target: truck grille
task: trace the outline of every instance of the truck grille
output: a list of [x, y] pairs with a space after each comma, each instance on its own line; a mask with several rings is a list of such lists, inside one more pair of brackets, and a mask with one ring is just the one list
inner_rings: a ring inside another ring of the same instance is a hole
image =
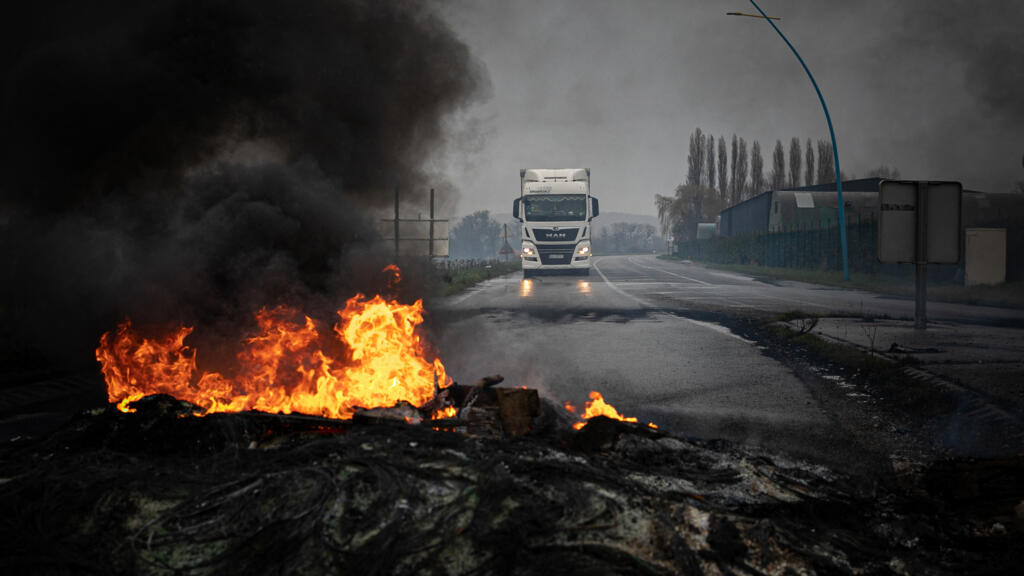
[[545, 265], [558, 265], [563, 264], [567, 265], [571, 263], [575, 247], [573, 244], [569, 246], [538, 246], [538, 251], [541, 263]]
[[579, 228], [561, 228], [556, 231], [551, 229], [535, 228], [532, 231], [537, 241], [575, 241], [579, 232]]

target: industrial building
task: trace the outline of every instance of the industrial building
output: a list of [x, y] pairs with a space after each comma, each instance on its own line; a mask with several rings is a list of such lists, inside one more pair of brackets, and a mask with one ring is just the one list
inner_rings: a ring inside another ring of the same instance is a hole
[[[962, 199], [961, 239], [964, 257], [953, 273], [970, 283], [993, 283], [1024, 280], [1024, 195], [1012, 193], [991, 193], [964, 189]], [[721, 212], [718, 231], [720, 236], [728, 237], [831, 228], [838, 222], [838, 199], [834, 183], [767, 191]], [[845, 215], [849, 225], [877, 220], [879, 178], [843, 181], [843, 195]]]
[[[719, 235], [724, 236], [737, 236], [747, 234], [761, 234], [801, 228], [808, 229], [832, 227], [838, 220], [838, 202], [834, 183], [808, 186], [776, 191], [767, 191], [720, 212]], [[844, 207], [848, 221], [855, 222], [858, 217], [865, 219], [877, 216], [879, 178], [871, 178], [843, 182]]]

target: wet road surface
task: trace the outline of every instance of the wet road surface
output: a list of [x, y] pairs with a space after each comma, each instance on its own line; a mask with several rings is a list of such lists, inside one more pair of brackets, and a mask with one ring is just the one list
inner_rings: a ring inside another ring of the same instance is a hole
[[[838, 396], [809, 388], [820, 385], [764, 354], [757, 344], [743, 339], [721, 325], [685, 317], [707, 318], [694, 310], [745, 315], [799, 311], [825, 315], [864, 315], [911, 319], [914, 313], [913, 299], [786, 281], [768, 283], [745, 275], [707, 269], [691, 264], [636, 255], [597, 257], [590, 277], [544, 276], [524, 281], [519, 273], [495, 279], [445, 301], [442, 307], [447, 328], [437, 344], [454, 379], [467, 383], [487, 374], [502, 373], [509, 385], [534, 387], [553, 400], [581, 405], [590, 390], [597, 390], [624, 414], [650, 421], [677, 434], [750, 443], [839, 464], [888, 451], [869, 429], [875, 421], [869, 405], [860, 406], [863, 415], [853, 418], [847, 403], [830, 400]], [[929, 302], [929, 320], [986, 325], [1024, 325], [1024, 311], [945, 303]], [[829, 382], [834, 388], [845, 384], [837, 380]]]
[[[735, 288], [751, 283], [748, 278], [686, 267], [648, 257], [620, 256], [598, 258], [590, 277], [544, 276], [524, 281], [519, 273], [492, 280], [444, 302], [447, 328], [438, 345], [451, 375], [466, 384], [485, 374], [502, 373], [508, 385], [534, 387], [553, 400], [581, 405], [590, 390], [597, 390], [625, 415], [635, 416], [679, 434], [752, 443], [802, 454], [817, 454], [829, 447], [836, 433], [829, 417], [804, 385], [787, 367], [764, 355], [757, 345], [716, 324], [689, 319], [675, 313], [664, 293], [686, 294], [686, 298], [720, 298], [744, 306], [757, 306], [756, 302], [745, 303]], [[736, 292], [724, 297], [719, 291]]]
[[[777, 313], [800, 311], [813, 314], [888, 317], [898, 319], [914, 319], [914, 300], [910, 298], [789, 281], [768, 282], [745, 275], [708, 269], [684, 262], [659, 260], [652, 256], [617, 256], [597, 260], [597, 276], [650, 305], [674, 309], [707, 308], [733, 311], [752, 310]], [[983, 324], [1024, 324], [1024, 311], [1020, 310], [929, 301], [927, 308], [928, 320]]]

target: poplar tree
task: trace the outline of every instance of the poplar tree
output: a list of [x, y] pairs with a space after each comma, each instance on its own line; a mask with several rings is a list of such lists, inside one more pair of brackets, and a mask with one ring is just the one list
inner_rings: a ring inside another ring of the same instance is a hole
[[805, 157], [805, 186], [811, 186], [815, 184], [815, 162], [814, 149], [812, 145], [812, 142], [809, 137], [806, 142]]
[[773, 154], [773, 160], [772, 169], [769, 177], [771, 186], [773, 190], [783, 190], [786, 186], [785, 163], [785, 154], [781, 141], [777, 139]]
[[704, 138], [701, 130], [698, 126], [690, 137], [689, 144], [687, 183], [693, 186], [700, 186], [702, 182], [701, 173], [704, 167], [704, 160], [703, 156], [704, 144]]
[[764, 187], [765, 183], [763, 169], [763, 160], [759, 142], [755, 140], [752, 145], [751, 154], [751, 180], [752, 194], [756, 195], [764, 191]]
[[719, 199], [724, 207], [728, 196], [727, 183], [728, 185], [727, 170], [727, 149], [724, 137], [719, 137], [718, 144], [718, 171]]
[[835, 181], [835, 169], [832, 148], [830, 142], [823, 140], [818, 140], [817, 144], [818, 152], [818, 157], [817, 176], [818, 184], [823, 184]]
[[747, 145], [745, 139], [739, 138], [738, 163], [736, 172], [737, 180], [737, 188], [739, 197], [745, 200], [749, 195], [749, 191], [747, 185], [748, 166]]
[[706, 183], [707, 187], [713, 190], [715, 187], [716, 176], [715, 167], [715, 138], [711, 135], [706, 135], [705, 140], [704, 153], [706, 161], [706, 166], [705, 170], [706, 176]]
[[730, 204], [733, 205], [738, 204], [740, 191], [737, 185], [738, 148], [738, 139], [735, 132], [732, 137], [731, 147], [730, 184], [729, 182], [730, 198]]
[[789, 180], [791, 188], [795, 188], [800, 186], [800, 176], [802, 156], [800, 142], [799, 138], [793, 137], [790, 142], [789, 157]]

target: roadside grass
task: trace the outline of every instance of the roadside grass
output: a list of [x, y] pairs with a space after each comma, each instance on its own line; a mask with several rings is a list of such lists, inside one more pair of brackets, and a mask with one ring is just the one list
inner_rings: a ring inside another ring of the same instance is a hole
[[659, 254], [659, 259], [661, 256], [657, 251], [645, 250], [627, 250], [623, 251], [601, 250], [594, 250], [593, 256], [607, 256], [630, 255], [646, 255]]
[[521, 262], [517, 261], [495, 263], [484, 266], [448, 271], [441, 271], [441, 283], [444, 295], [453, 295], [486, 280], [521, 270]]
[[785, 348], [798, 347], [814, 364], [836, 367], [842, 371], [846, 377], [866, 385], [903, 412], [930, 418], [946, 415], [956, 410], [959, 400], [955, 394], [937, 389], [931, 384], [917, 380], [903, 371], [903, 364], [862, 350], [856, 347], [828, 341], [806, 331], [795, 331], [780, 325], [778, 321], [794, 319], [790, 317], [780, 317], [762, 326], [762, 333], [766, 339], [776, 342]]
[[[716, 264], [697, 262], [704, 267], [741, 273], [765, 280], [786, 280], [838, 287], [849, 288], [913, 298], [915, 289], [914, 279], [910, 277], [902, 278], [851, 272], [851, 281], [845, 282], [840, 271], [811, 269], [785, 268], [774, 268], [745, 265]], [[927, 291], [929, 301], [934, 301], [1024, 309], [1024, 282], [1011, 282], [999, 285], [969, 286], [946, 284], [928, 284]], [[663, 259], [679, 259], [674, 257], [658, 256]]]

